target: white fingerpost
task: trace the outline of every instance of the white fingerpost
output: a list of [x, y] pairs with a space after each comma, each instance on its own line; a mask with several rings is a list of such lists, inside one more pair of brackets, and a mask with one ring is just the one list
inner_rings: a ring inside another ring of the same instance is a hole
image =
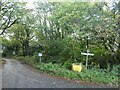
[[38, 55], [40, 58], [39, 62], [41, 63], [41, 61], [42, 53], [38, 53]]
[[88, 56], [94, 56], [94, 54], [90, 53], [89, 52], [91, 51], [87, 50], [87, 53], [81, 53], [82, 55], [86, 55], [86, 69], [88, 65]]

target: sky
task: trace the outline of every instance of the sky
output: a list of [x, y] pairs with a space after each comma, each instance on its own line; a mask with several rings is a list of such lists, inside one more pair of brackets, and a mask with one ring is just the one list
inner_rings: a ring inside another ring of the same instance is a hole
[[[74, 0], [5, 0], [6, 1], [15, 1], [20, 2], [18, 1], [23, 2], [28, 2], [27, 7], [28, 8], [33, 9], [31, 8], [35, 8], [34, 4], [32, 4], [36, 1], [39, 2], [47, 2], [45, 1], [54, 2], [69, 2]], [[107, 2], [120, 1], [118, 0], [75, 0], [73, 1], [82, 2], [89, 2], [87, 1], [94, 2]], [[4, 1], [4, 0], [3, 0], [3, 1]]]
[[[34, 8], [33, 2], [34, 3], [36, 1], [40, 2], [44, 2], [48, 1], [53, 2], [68, 2], [72, 0], [18, 0], [20, 1], [24, 1], [28, 2], [27, 7], [30, 8]], [[86, 1], [95, 2], [108, 2], [119, 1], [117, 0], [76, 0], [74, 1], [83, 2], [88, 2]]]
[[33, 3], [37, 0], [25, 0], [28, 2], [27, 7], [30, 8], [35, 8]]

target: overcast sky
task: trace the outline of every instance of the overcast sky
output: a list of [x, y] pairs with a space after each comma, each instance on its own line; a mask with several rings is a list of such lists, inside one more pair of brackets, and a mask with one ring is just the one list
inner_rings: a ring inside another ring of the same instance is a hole
[[[32, 4], [36, 1], [41, 2], [47, 2], [45, 1], [54, 2], [68, 2], [73, 0], [2, 0], [5, 1], [15, 1], [20, 2], [18, 1], [23, 2], [28, 2], [27, 7], [28, 8], [34, 8], [34, 4]], [[107, 2], [120, 1], [118, 0], [75, 0], [74, 1], [83, 2], [88, 2], [86, 1], [95, 2]]]
[[33, 3], [37, 0], [25, 0], [28, 2], [27, 7], [30, 8], [34, 8], [34, 7]]
[[[31, 8], [34, 7], [33, 4], [35, 1], [44, 2], [48, 1], [53, 2], [68, 2], [72, 0], [20, 0], [18, 1], [23, 1], [28, 2], [27, 7]], [[117, 0], [76, 0], [74, 1], [83, 2], [88, 2], [86, 1], [95, 2], [108, 2], [119, 1]]]

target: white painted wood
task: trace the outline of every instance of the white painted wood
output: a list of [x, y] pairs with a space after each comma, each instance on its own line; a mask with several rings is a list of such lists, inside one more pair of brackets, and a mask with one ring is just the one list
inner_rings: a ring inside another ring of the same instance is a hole
[[93, 56], [95, 54], [89, 53], [80, 53], [83, 55], [88, 55]]
[[39, 55], [41, 58], [42, 54], [43, 53], [38, 53], [38, 57]]

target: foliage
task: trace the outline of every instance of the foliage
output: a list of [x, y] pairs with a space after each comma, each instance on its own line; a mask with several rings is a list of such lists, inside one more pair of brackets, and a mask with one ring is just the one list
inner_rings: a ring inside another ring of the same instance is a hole
[[[15, 53], [15, 55], [20, 56], [20, 55], [27, 56], [31, 56], [36, 52], [42, 52], [43, 54], [43, 61], [45, 62], [62, 63], [60, 64], [69, 63], [77, 63], [82, 62], [84, 65], [85, 61], [85, 57], [81, 55], [81, 52], [85, 52], [88, 48], [93, 54], [94, 52], [95, 56], [89, 58], [89, 66], [91, 62], [98, 64], [99, 64], [100, 68], [107, 68], [107, 67], [110, 62], [111, 66], [111, 67], [115, 64], [119, 63], [119, 38], [118, 40], [119, 33], [116, 31], [117, 25], [116, 26], [118, 15], [114, 13], [113, 14], [113, 10], [111, 10], [108, 4], [103, 2], [99, 3], [98, 2], [94, 3], [81, 2], [77, 3], [76, 2], [58, 3], [48, 3], [50, 2], [43, 3], [37, 2], [35, 3], [36, 9], [35, 7], [36, 12], [32, 12], [34, 11], [30, 9], [21, 8], [22, 4], [18, 3], [13, 3], [13, 5], [18, 5], [20, 10], [22, 10], [22, 14], [21, 14], [17, 16], [22, 17], [24, 18], [19, 18], [19, 22], [13, 25], [8, 29], [7, 33], [3, 38], [4, 56], [9, 54], [10, 53]], [[90, 39], [88, 41], [87, 38], [89, 35]], [[116, 12], [118, 11], [117, 7], [116, 9], [115, 8]], [[34, 15], [33, 17], [33, 13], [37, 13]], [[6, 38], [8, 36], [9, 40]], [[66, 67], [70, 67], [69, 65]], [[17, 10], [16, 13], [17, 15]], [[113, 17], [115, 16], [116, 18]]]
[[22, 17], [20, 17], [24, 14], [20, 11], [22, 11], [26, 10], [24, 8], [26, 7], [23, 7], [27, 4], [23, 2], [13, 2], [3, 1], [1, 2], [0, 0], [0, 21], [1, 19], [0, 26], [0, 35], [3, 35], [6, 30], [19, 21]]
[[[91, 39], [88, 42], [89, 46], [88, 49], [95, 54], [95, 57], [91, 57], [89, 61], [99, 64], [101, 68], [107, 68], [108, 64], [109, 63], [114, 64], [119, 62], [119, 59], [116, 57], [118, 49], [118, 33], [114, 29], [118, 27], [115, 25], [117, 18], [113, 18], [114, 14], [117, 17], [110, 9], [110, 8], [107, 4], [107, 3], [100, 2], [102, 3], [89, 3], [85, 2], [75, 3], [67, 2], [69, 3], [43, 3], [41, 7], [41, 3], [36, 3], [37, 9], [36, 7], [37, 12], [37, 16], [36, 16], [39, 20], [37, 25], [35, 26], [40, 26], [41, 24], [41, 27], [36, 27], [40, 29], [38, 34], [39, 38], [38, 42], [42, 42], [45, 47], [45, 51], [46, 59], [50, 62], [54, 62], [58, 63], [61, 62], [63, 63], [71, 61], [72, 62], [81, 62], [86, 63], [84, 62], [85, 57], [81, 55], [81, 52], [86, 52], [86, 41], [88, 35]], [[44, 24], [48, 21], [48, 25]], [[42, 20], [44, 20], [44, 23], [42, 23]], [[105, 66], [103, 66], [103, 63], [105, 63]], [[110, 56], [114, 58], [109, 58]], [[43, 15], [41, 14], [39, 13], [43, 13]], [[42, 17], [44, 18], [46, 19], [42, 19]], [[50, 14], [48, 13], [51, 12]], [[44, 32], [45, 29], [45, 34]], [[43, 40], [40, 39], [42, 38]]]
[[21, 62], [25, 64], [29, 64], [29, 65], [33, 66], [37, 63], [39, 62], [39, 58], [37, 54], [35, 52], [34, 55], [30, 57], [31, 56], [24, 56], [26, 57], [22, 56], [18, 56], [20, 57], [14, 56], [13, 58], [20, 61]]
[[46, 72], [53, 75], [62, 76], [67, 78], [81, 80], [85, 81], [89, 81], [101, 83], [110, 84], [118, 85], [118, 67], [120, 67], [120, 65], [114, 66], [113, 70], [111, 71], [100, 69], [93, 68], [88, 70], [85, 70], [81, 72], [76, 72], [69, 70], [66, 68], [62, 68], [61, 65], [57, 64], [47, 63], [39, 63], [41, 64], [36, 64], [36, 68], [43, 72]]

